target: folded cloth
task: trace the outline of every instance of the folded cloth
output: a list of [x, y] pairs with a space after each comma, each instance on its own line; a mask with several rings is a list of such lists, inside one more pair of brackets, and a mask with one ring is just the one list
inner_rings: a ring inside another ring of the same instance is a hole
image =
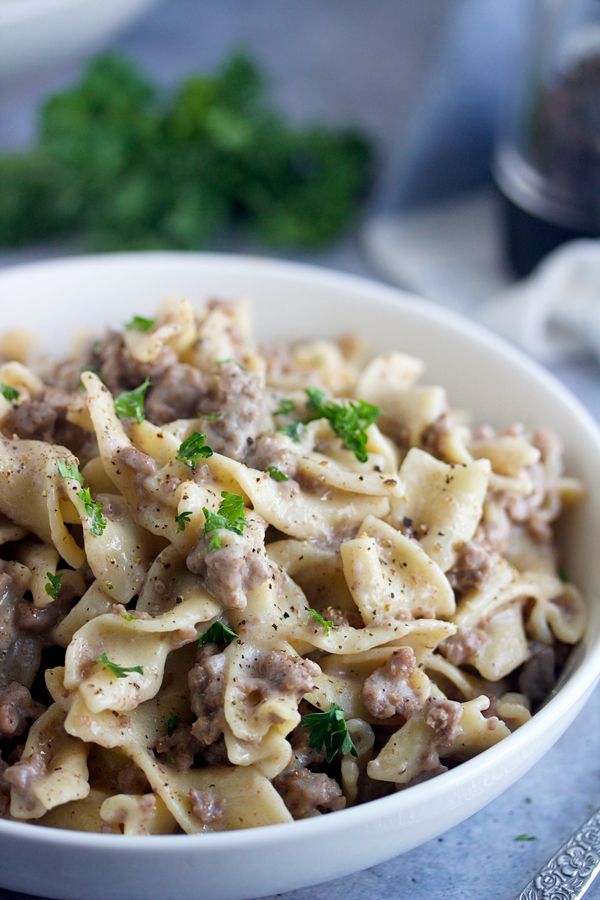
[[577, 240], [562, 246], [547, 257], [531, 276], [496, 294], [479, 307], [477, 316], [482, 323], [519, 344], [522, 348], [547, 365], [580, 355], [585, 349], [591, 350], [600, 364], [600, 240]]

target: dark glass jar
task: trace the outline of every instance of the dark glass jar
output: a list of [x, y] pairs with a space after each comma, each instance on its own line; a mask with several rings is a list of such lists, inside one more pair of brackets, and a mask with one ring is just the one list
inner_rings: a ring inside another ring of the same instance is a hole
[[498, 138], [493, 171], [500, 198], [506, 257], [513, 271], [520, 276], [527, 275], [548, 252], [571, 238], [600, 236], [600, 0], [537, 0], [531, 20], [531, 41], [509, 111]]

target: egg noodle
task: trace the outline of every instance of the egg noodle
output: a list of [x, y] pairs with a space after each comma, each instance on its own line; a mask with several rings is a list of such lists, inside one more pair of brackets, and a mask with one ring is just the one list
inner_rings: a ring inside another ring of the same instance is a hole
[[552, 690], [570, 647], [582, 638], [586, 615], [581, 595], [560, 567], [552, 528], [564, 509], [581, 498], [581, 484], [563, 474], [561, 445], [556, 435], [512, 425], [501, 431], [472, 425], [466, 414], [450, 408], [443, 387], [421, 385], [422, 362], [400, 352], [370, 358], [357, 338], [316, 339], [258, 349], [252, 337], [246, 305], [214, 301], [197, 310], [186, 300], [170, 299], [150, 318], [139, 316], [93, 341], [82, 340], [67, 361], [28, 366], [19, 344], [4, 340], [0, 388], [0, 815], [43, 825], [130, 835], [206, 832], [280, 823], [333, 811], [409, 787], [489, 748], [521, 726]]

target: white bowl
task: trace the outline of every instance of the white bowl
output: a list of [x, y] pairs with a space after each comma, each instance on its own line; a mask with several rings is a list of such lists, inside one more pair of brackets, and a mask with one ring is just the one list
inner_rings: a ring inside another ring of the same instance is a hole
[[53, 62], [97, 50], [115, 34], [157, 0], [0, 0], [0, 76], [19, 73], [38, 65]]
[[569, 572], [583, 590], [591, 606], [588, 634], [561, 689], [527, 724], [499, 744], [441, 776], [396, 795], [314, 819], [244, 831], [193, 836], [120, 837], [49, 829], [0, 820], [0, 883], [6, 887], [45, 896], [83, 900], [131, 900], [151, 898], [248, 898], [313, 884], [371, 866], [429, 840], [481, 809], [518, 779], [554, 744], [580, 710], [600, 676], [600, 556], [596, 544], [600, 528], [600, 432], [576, 399], [544, 371], [502, 341], [473, 324], [419, 299], [370, 281], [303, 266], [246, 257], [160, 253], [90, 257], [25, 266], [0, 273], [1, 327], [28, 326], [41, 334], [46, 345], [60, 352], [79, 328], [124, 322], [132, 313], [148, 314], [166, 294], [179, 293], [199, 302], [208, 297], [250, 297], [254, 301], [258, 335], [265, 340], [356, 331], [378, 350], [402, 349], [427, 361], [427, 380], [447, 386], [452, 403], [472, 410], [480, 421], [507, 424], [517, 420], [554, 427], [566, 439], [568, 471], [584, 479], [589, 498], [569, 520], [564, 547]]

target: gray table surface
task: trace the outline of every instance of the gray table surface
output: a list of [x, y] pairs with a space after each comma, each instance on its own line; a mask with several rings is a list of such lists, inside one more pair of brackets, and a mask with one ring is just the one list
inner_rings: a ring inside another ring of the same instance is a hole
[[[213, 66], [228, 48], [243, 44], [259, 57], [273, 78], [277, 100], [296, 118], [316, 117], [333, 121], [357, 121], [369, 129], [379, 146], [382, 169], [393, 159], [407, 118], [414, 106], [425, 65], [431, 53], [441, 19], [452, 0], [378, 0], [376, 5], [360, 0], [302, 0], [226, 0], [170, 0], [159, 5], [117, 41], [116, 46], [134, 54], [167, 86], [193, 67]], [[412, 900], [509, 900], [580, 822], [586, 819], [600, 800], [600, 690], [596, 692], [579, 717], [558, 744], [516, 785], [478, 814], [430, 843], [371, 869], [324, 885], [278, 895], [285, 900], [342, 900], [405, 898]], [[24, 145], [32, 134], [36, 104], [46, 93], [69, 82], [78, 66], [68, 63], [0, 85], [0, 148]], [[553, 370], [600, 420], [599, 370], [592, 360], [583, 359]], [[311, 257], [314, 261], [347, 271], [376, 276], [362, 256], [358, 239], [351, 235], [334, 248]], [[59, 245], [0, 255], [0, 266], [73, 252], [73, 248]], [[0, 890], [0, 900], [27, 900], [23, 895]], [[515, 842], [515, 836], [525, 832], [537, 838], [530, 842]], [[588, 893], [589, 900], [600, 900], [600, 884]]]

